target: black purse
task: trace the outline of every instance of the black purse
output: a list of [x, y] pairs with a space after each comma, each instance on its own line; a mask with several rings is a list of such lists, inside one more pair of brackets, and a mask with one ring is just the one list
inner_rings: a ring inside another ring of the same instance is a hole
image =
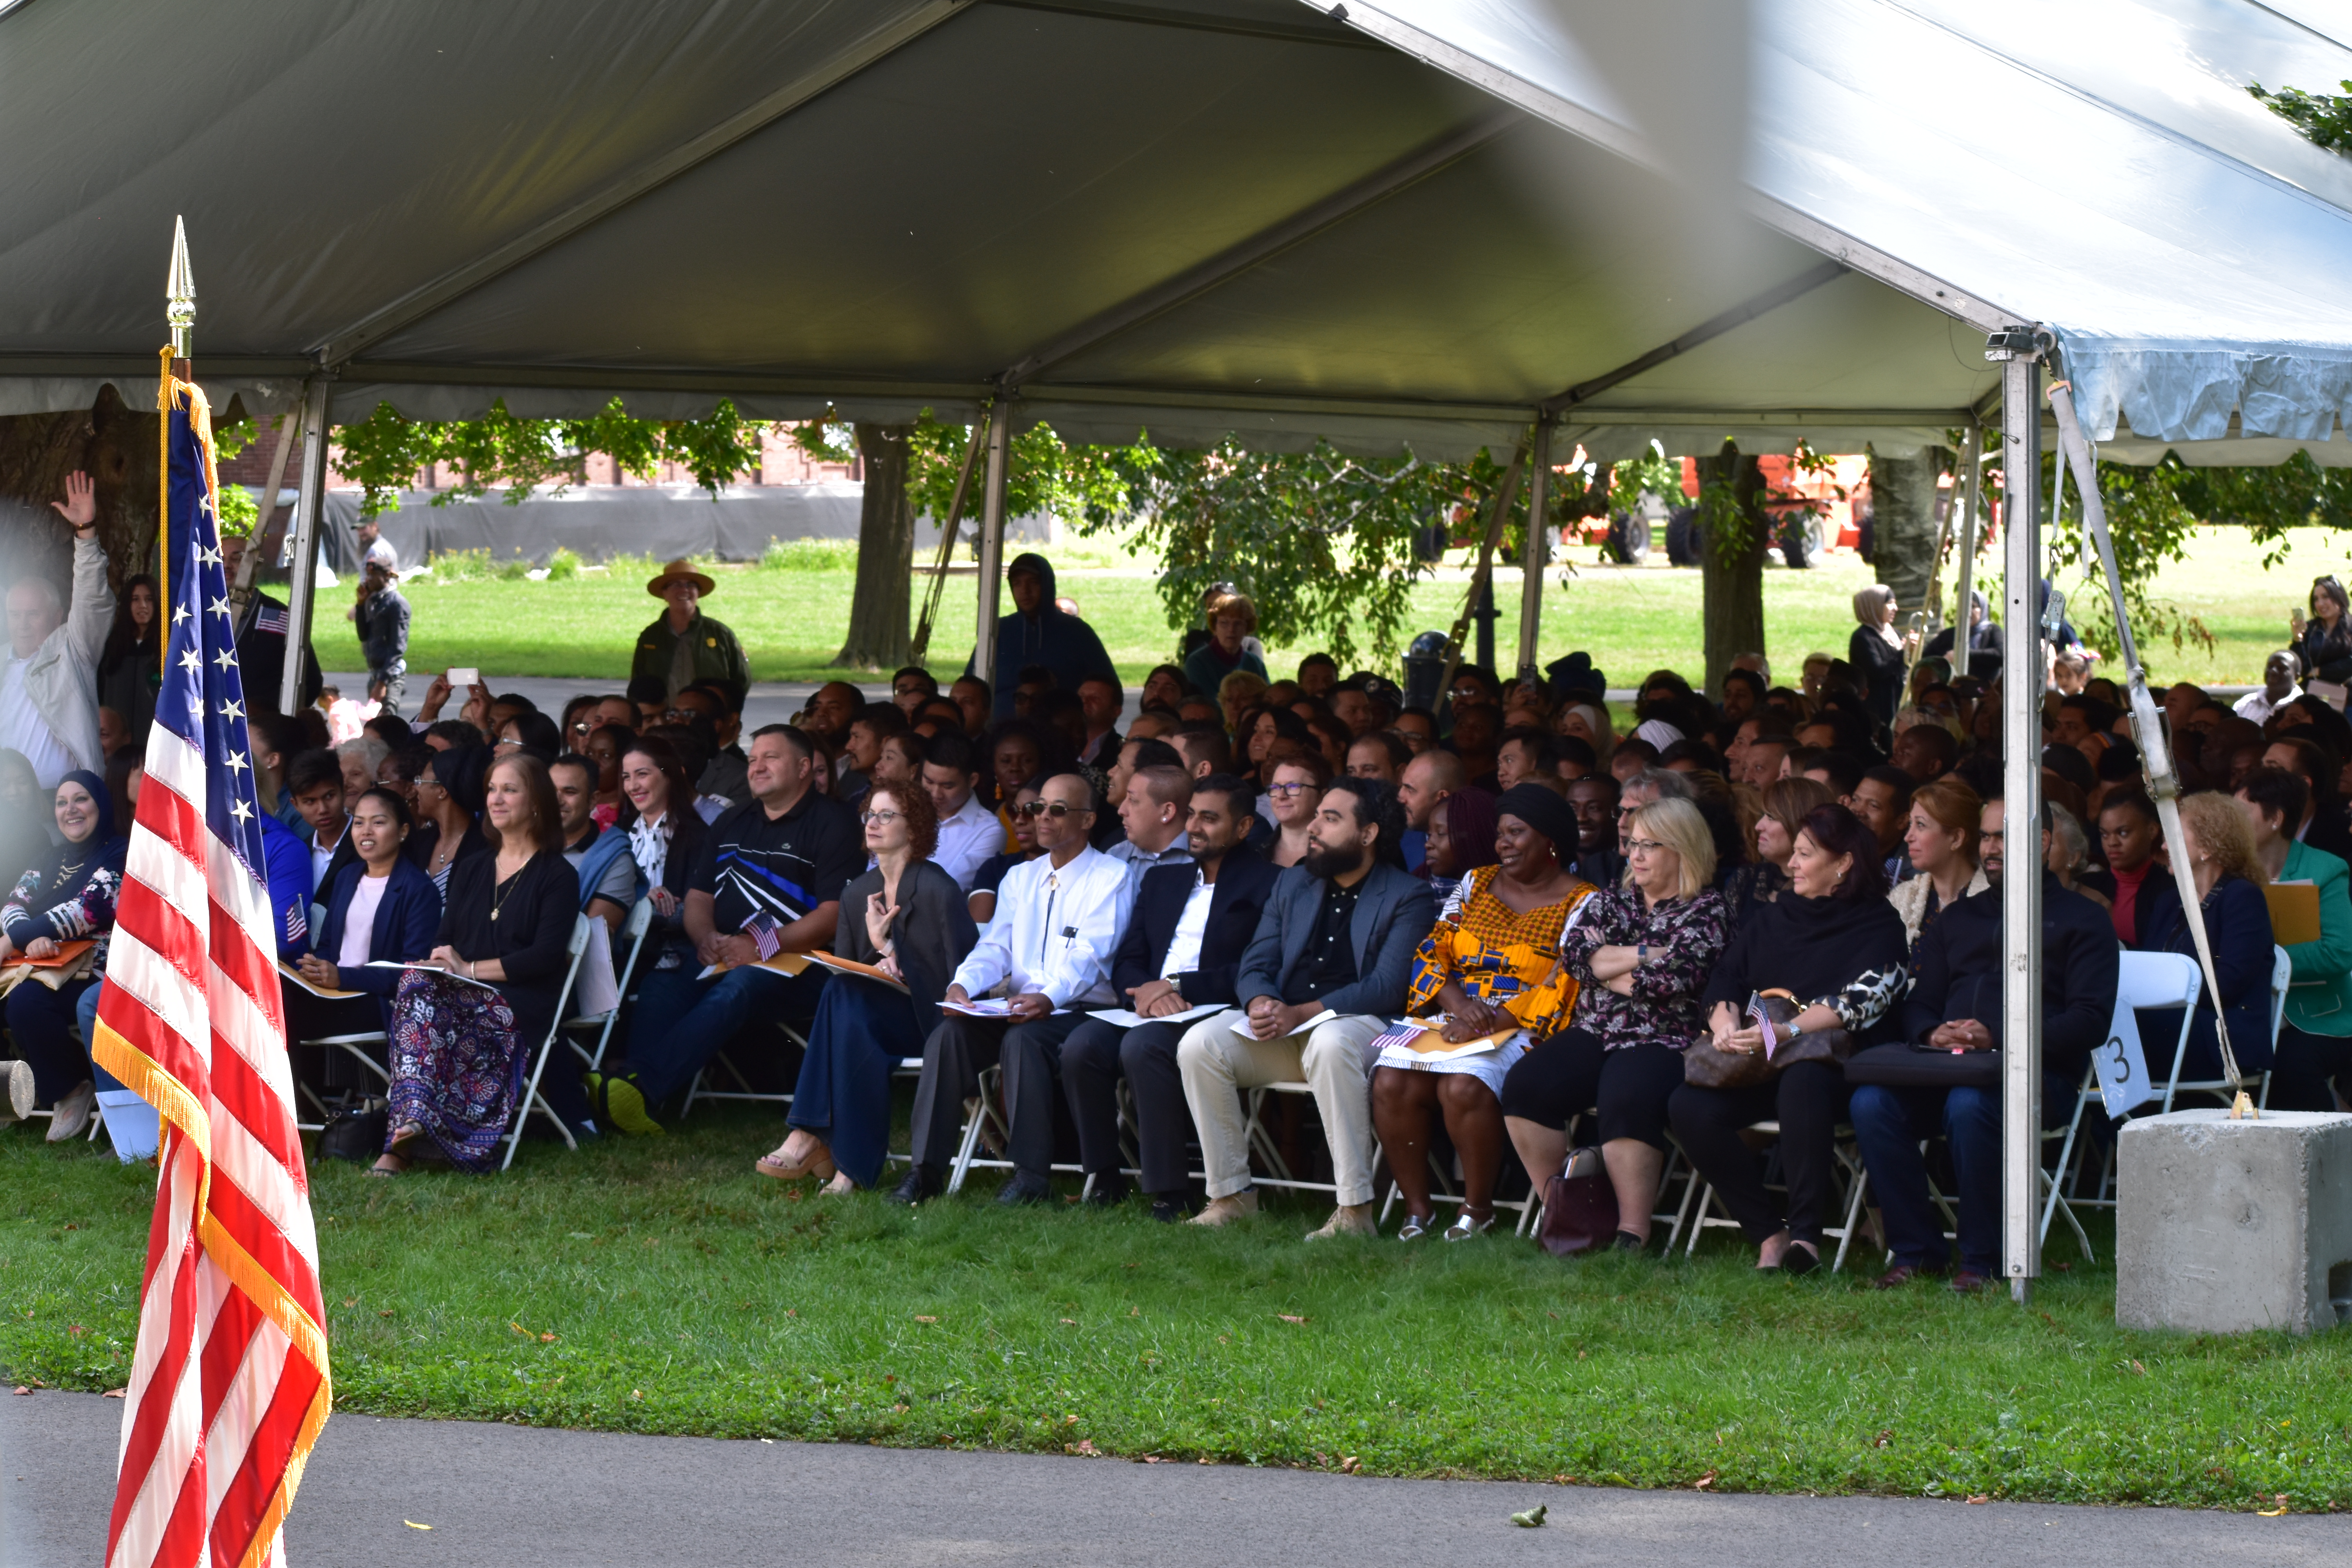
[[388, 1128], [388, 1101], [371, 1098], [355, 1107], [349, 1107], [331, 1113], [317, 1137], [316, 1157], [371, 1163], [383, 1152]]
[[[1998, 1045], [1988, 1050], [1958, 1052], [1921, 1043], [1899, 1042], [1874, 1047], [1853, 1054], [1844, 1064], [1848, 1084], [1941, 1089], [1960, 1087], [1990, 1088], [2001, 1080], [2001, 1055]], [[1997, 1030], [2001, 1003], [1999, 975], [1976, 975], [1956, 984], [1944, 1009], [1947, 1017], [1971, 1017], [1991, 1021]]]

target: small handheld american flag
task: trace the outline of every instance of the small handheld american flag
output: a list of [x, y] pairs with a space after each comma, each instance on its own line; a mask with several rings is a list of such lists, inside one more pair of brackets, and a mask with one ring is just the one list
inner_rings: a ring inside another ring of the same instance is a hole
[[1778, 1044], [1777, 1029], [1771, 1017], [1766, 999], [1760, 993], [1752, 993], [1746, 1007], [1746, 1016], [1758, 1026], [1761, 1034], [1763, 1053], [1767, 1061], [1770, 1060]]
[[742, 928], [744, 933], [751, 937], [762, 961], [773, 960], [782, 950], [782, 927], [773, 916], [764, 911], [756, 911], [746, 920]]

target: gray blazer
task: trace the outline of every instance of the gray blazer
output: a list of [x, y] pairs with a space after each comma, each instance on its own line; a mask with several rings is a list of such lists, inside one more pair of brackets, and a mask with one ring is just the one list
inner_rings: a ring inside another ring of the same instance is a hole
[[[1416, 948], [1435, 924], [1436, 905], [1428, 885], [1402, 870], [1386, 864], [1375, 864], [1363, 883], [1349, 923], [1357, 954], [1358, 981], [1322, 997], [1322, 1005], [1339, 1016], [1393, 1015], [1404, 1005]], [[1302, 957], [1318, 921], [1325, 883], [1296, 865], [1282, 871], [1241, 963], [1236, 994], [1242, 1006], [1260, 995], [1274, 995], [1289, 1004], [1303, 967]]]

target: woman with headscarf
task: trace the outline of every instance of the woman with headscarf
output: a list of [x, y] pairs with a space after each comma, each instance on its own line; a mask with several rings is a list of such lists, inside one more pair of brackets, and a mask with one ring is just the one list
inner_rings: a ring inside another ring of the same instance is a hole
[[[1983, 592], [1971, 588], [1969, 616], [1970, 673], [1980, 678], [1991, 672], [2001, 654], [2001, 628], [1990, 620], [1989, 603]], [[1947, 625], [1927, 642], [1922, 657], [1949, 658], [1954, 649], [1958, 627]], [[1996, 661], [1992, 668], [1981, 663], [1980, 656]]]
[[1584, 740], [1594, 751], [1596, 771], [1607, 772], [1616, 742], [1612, 722], [1604, 706], [1598, 702], [1580, 699], [1561, 705], [1554, 715], [1553, 727], [1556, 733]]
[[488, 851], [490, 847], [478, 824], [483, 803], [483, 779], [491, 756], [487, 747], [454, 747], [434, 753], [415, 784], [415, 811], [419, 822], [407, 837], [402, 852], [425, 873], [446, 902], [452, 867], [457, 862]]
[[122, 721], [126, 744], [143, 750], [161, 677], [161, 623], [157, 614], [158, 595], [154, 579], [140, 573], [123, 582], [113, 619], [96, 667], [99, 705], [114, 711]]
[[1434, 1225], [1428, 1156], [1433, 1123], [1441, 1117], [1461, 1163], [1465, 1189], [1459, 1216], [1443, 1235], [1450, 1242], [1484, 1233], [1493, 1222], [1493, 1196], [1507, 1141], [1499, 1094], [1509, 1068], [1570, 1017], [1578, 986], [1560, 963], [1560, 940], [1594, 889], [1565, 868], [1560, 846], [1573, 853], [1578, 826], [1573, 810], [1560, 795], [1538, 784], [1521, 784], [1495, 803], [1494, 863], [1471, 869], [1444, 901], [1434, 926], [1416, 952], [1406, 1004], [1408, 1013], [1435, 1007], [1445, 1018], [1443, 1039], [1456, 1045], [1511, 1028], [1517, 1031], [1495, 1049], [1434, 1062], [1408, 1045], [1391, 1045], [1380, 1057], [1371, 1084], [1374, 1128], [1407, 1207], [1399, 1240], [1417, 1240]]
[[1903, 699], [1906, 660], [1916, 634], [1898, 634], [1894, 626], [1898, 608], [1893, 590], [1884, 584], [1873, 584], [1856, 592], [1852, 604], [1858, 625], [1850, 640], [1848, 663], [1864, 687], [1867, 713], [1881, 726], [1890, 724]]
[[0, 964], [57, 958], [66, 943], [89, 940], [94, 946], [68, 965], [22, 980], [8, 993], [5, 1012], [19, 1058], [7, 1066], [10, 1120], [21, 1118], [44, 1102], [54, 1107], [48, 1142], [63, 1142], [83, 1131], [100, 1090], [122, 1087], [91, 1061], [87, 1046], [73, 1039], [77, 1002], [102, 977], [128, 846], [116, 830], [105, 782], [87, 770], [74, 770], [61, 779], [52, 797], [53, 816], [61, 842], [20, 878], [0, 911]]

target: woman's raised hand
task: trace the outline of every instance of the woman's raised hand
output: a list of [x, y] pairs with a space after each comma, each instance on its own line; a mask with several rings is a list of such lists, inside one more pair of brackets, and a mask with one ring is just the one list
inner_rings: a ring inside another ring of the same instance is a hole
[[887, 945], [892, 923], [899, 911], [899, 907], [894, 904], [886, 904], [882, 893], [877, 891], [868, 895], [866, 910], [866, 925], [869, 941], [876, 949], [880, 950]]

